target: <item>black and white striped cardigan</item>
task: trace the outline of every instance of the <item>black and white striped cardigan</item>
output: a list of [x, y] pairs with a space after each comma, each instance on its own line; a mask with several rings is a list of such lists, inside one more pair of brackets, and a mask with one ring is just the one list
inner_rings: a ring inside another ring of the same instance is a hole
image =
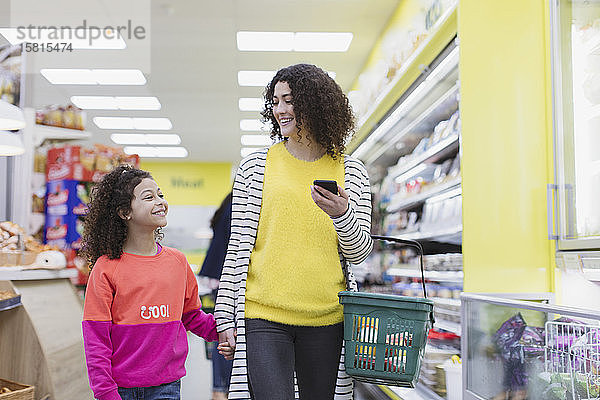
[[[231, 235], [222, 273], [215, 311], [218, 332], [231, 328], [237, 329], [236, 347], [229, 391], [229, 399], [250, 399], [247, 376], [245, 327], [244, 323], [246, 280], [251, 253], [255, 243], [261, 208], [264, 174], [268, 149], [266, 148], [249, 155], [241, 161], [235, 179], [233, 189]], [[351, 290], [356, 290], [356, 283], [352, 274], [349, 263], [360, 263], [370, 254], [373, 244], [370, 236], [371, 222], [371, 196], [368, 175], [362, 162], [349, 156], [344, 156], [345, 188], [349, 196], [349, 208], [342, 216], [332, 219], [338, 237], [340, 261], [345, 273], [347, 287]], [[345, 372], [343, 350], [338, 371], [335, 400], [350, 400], [353, 396], [353, 381]]]

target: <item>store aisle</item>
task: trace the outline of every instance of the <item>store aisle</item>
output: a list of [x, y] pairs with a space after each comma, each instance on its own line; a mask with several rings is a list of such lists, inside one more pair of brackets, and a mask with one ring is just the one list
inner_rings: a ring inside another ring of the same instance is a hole
[[206, 357], [204, 340], [195, 335], [188, 332], [188, 337], [189, 351], [185, 366], [187, 371], [186, 376], [182, 379], [181, 396], [182, 400], [211, 400], [212, 374], [211, 362]]

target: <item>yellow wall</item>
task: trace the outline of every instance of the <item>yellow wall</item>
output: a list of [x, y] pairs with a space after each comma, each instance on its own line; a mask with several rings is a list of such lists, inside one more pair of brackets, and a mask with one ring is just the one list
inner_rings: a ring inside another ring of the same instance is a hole
[[481, 292], [547, 292], [553, 289], [551, 242], [547, 238], [546, 215], [546, 184], [552, 181], [552, 136], [549, 50], [548, 13], [545, 0], [510, 0], [502, 1], [460, 0], [458, 14], [458, 32], [460, 43], [460, 59], [462, 139], [463, 245], [465, 282], [464, 291]]
[[232, 184], [231, 177], [231, 163], [213, 163], [191, 162], [178, 163], [174, 162], [151, 162], [143, 161], [139, 164], [141, 169], [149, 171], [160, 187], [170, 205], [191, 205], [214, 206], [219, 205], [225, 196], [231, 189]]

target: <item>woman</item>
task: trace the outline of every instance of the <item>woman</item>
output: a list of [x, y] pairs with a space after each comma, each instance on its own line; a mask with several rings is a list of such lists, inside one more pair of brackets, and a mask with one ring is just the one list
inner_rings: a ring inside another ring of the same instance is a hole
[[[334, 399], [352, 399], [352, 381], [345, 373], [341, 359], [343, 331], [343, 313], [337, 297], [337, 292], [356, 285], [348, 264], [362, 262], [373, 248], [370, 236], [371, 198], [368, 176], [362, 162], [343, 154], [345, 141], [354, 129], [353, 116], [348, 100], [338, 85], [322, 70], [314, 65], [298, 64], [279, 70], [265, 90], [263, 117], [272, 124], [271, 138], [280, 141], [269, 148], [255, 152], [241, 161], [234, 183], [233, 196], [232, 230], [215, 309], [220, 343], [236, 347], [229, 395], [229, 399], [288, 400], [298, 395], [302, 399]], [[312, 184], [315, 179], [337, 180], [339, 196]], [[298, 384], [298, 393], [294, 393], [294, 380]]]

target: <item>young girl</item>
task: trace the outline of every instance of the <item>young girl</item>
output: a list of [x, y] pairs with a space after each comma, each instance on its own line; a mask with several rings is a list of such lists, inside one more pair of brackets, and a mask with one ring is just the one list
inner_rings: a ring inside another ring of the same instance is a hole
[[93, 266], [87, 286], [82, 326], [89, 381], [95, 396], [98, 400], [159, 399], [180, 399], [180, 378], [186, 374], [184, 365], [188, 350], [186, 329], [209, 341], [217, 340], [215, 319], [201, 310], [196, 279], [183, 254], [172, 248], [161, 246], [158, 242], [162, 236], [159, 229], [167, 225], [168, 205], [159, 187], [148, 172], [124, 165], [118, 167], [102, 179], [93, 190], [84, 227], [82, 252]]

